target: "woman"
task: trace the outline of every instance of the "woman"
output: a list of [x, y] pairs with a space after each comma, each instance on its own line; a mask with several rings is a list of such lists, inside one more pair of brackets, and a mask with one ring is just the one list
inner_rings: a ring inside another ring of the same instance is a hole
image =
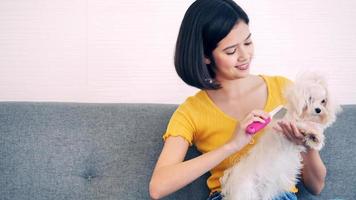
[[[209, 199], [221, 199], [219, 178], [223, 175], [223, 171], [236, 162], [253, 147], [263, 133], [263, 130], [252, 136], [245, 133], [246, 126], [255, 121], [262, 121], [269, 117], [267, 113], [280, 104], [286, 103], [282, 93], [285, 86], [291, 82], [282, 76], [250, 75], [250, 66], [254, 52], [251, 33], [249, 29], [249, 19], [245, 12], [232, 0], [197, 0], [190, 6], [185, 15], [180, 28], [175, 51], [175, 64], [176, 70], [181, 79], [189, 85], [201, 89], [193, 96], [189, 97], [179, 106], [170, 119], [166, 132], [163, 136], [165, 142], [152, 176], [150, 184], [150, 194], [153, 199], [159, 199], [180, 189], [210, 170], [211, 175], [206, 183], [211, 191]], [[323, 187], [326, 174], [326, 169], [317, 151], [309, 150], [302, 155], [304, 166], [302, 173], [302, 179], [307, 188], [314, 194], [320, 193]], [[293, 122], [281, 122], [276, 128], [289, 139], [296, 143], [301, 143], [303, 139]], [[203, 155], [187, 161], [183, 161], [189, 146], [194, 144]], [[281, 194], [275, 199], [296, 199], [295, 193], [297, 190], [294, 186], [289, 193]]]

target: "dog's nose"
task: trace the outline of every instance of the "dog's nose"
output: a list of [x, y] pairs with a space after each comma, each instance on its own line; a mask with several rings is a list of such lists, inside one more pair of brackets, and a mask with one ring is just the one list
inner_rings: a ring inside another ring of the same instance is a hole
[[315, 112], [319, 114], [321, 111], [321, 109], [319, 108], [317, 108], [316, 107]]

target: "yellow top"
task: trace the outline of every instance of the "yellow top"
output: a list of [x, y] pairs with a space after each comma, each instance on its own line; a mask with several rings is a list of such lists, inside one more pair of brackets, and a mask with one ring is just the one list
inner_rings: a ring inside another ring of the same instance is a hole
[[[185, 102], [180, 105], [173, 114], [169, 122], [166, 132], [163, 136], [164, 140], [170, 136], [181, 136], [189, 142], [190, 146], [194, 144], [200, 152], [205, 153], [213, 150], [223, 145], [228, 142], [232, 135], [238, 122], [235, 118], [229, 116], [217, 107], [204, 90], [201, 90], [193, 96], [188, 97]], [[256, 143], [264, 131], [262, 130], [253, 136], [254, 143], [247, 145], [241, 150], [227, 158], [210, 171], [211, 175], [207, 181], [207, 185], [212, 192], [221, 190], [221, 185], [219, 180], [223, 175], [223, 171], [228, 168], [241, 157], [245, 155]], [[277, 106], [281, 104], [285, 104], [285, 100], [282, 93], [286, 85], [292, 82], [291, 81], [281, 76], [272, 76], [260, 75], [264, 80], [267, 85], [268, 93], [267, 101], [264, 108], [264, 111], [269, 112]], [[292, 187], [291, 192], [297, 192], [298, 191], [296, 187]]]

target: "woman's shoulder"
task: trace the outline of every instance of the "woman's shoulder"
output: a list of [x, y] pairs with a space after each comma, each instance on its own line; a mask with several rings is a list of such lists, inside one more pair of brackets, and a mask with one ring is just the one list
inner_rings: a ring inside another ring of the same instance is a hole
[[288, 78], [284, 76], [278, 75], [263, 75], [264, 79], [268, 82], [270, 94], [270, 95], [274, 97], [270, 99], [274, 100], [273, 101], [275, 105], [284, 104], [286, 103], [285, 95], [284, 94], [286, 89], [293, 84], [293, 81], [292, 81]]
[[263, 75], [265, 74], [261, 75], [268, 83], [269, 84], [272, 86], [280, 88], [284, 88], [289, 85], [294, 83], [294, 82], [285, 76], [279, 75]]
[[203, 108], [202, 105], [207, 103], [207, 100], [206, 95], [204, 90], [199, 90], [193, 95], [188, 96], [180, 105], [179, 103], [178, 109], [184, 110], [187, 111], [193, 111], [198, 109]]

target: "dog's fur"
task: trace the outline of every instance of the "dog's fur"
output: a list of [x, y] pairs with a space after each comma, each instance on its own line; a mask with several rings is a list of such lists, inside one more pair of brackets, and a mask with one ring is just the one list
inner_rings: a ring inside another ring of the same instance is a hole
[[265, 133], [251, 151], [237, 163], [225, 171], [223, 176], [220, 180], [222, 187], [222, 195], [225, 200], [270, 200], [276, 197], [283, 192], [288, 192], [296, 184], [299, 177], [302, 166], [302, 159], [300, 153], [306, 150], [305, 145], [312, 149], [320, 150], [324, 144], [324, 129], [329, 126], [335, 121], [337, 113], [341, 110], [340, 106], [334, 103], [330, 96], [330, 92], [324, 78], [316, 73], [305, 73], [298, 77], [293, 85], [287, 88], [284, 94], [288, 102], [286, 106], [288, 111], [283, 120], [289, 121], [294, 120], [299, 130], [305, 137], [305, 144], [303, 145], [297, 145], [288, 140], [282, 133], [277, 132], [272, 127], [276, 125], [276, 121], [272, 121], [265, 129]]

